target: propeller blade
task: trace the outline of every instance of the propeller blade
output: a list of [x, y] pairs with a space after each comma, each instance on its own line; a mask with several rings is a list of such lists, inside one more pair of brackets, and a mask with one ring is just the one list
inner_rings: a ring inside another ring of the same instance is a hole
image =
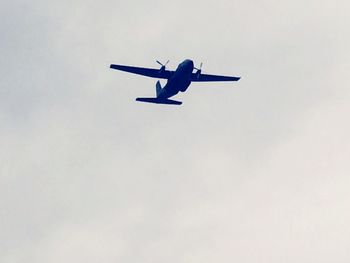
[[156, 60], [157, 63], [163, 67], [164, 67], [169, 63], [169, 59], [165, 64], [162, 64], [160, 61]]
[[199, 68], [195, 67], [193, 68], [196, 69], [197, 71], [201, 71], [203, 63], [201, 61], [200, 66]]

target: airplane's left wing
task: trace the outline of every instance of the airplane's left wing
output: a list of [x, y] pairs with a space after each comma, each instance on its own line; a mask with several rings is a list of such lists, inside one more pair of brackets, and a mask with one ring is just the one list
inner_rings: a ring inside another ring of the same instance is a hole
[[240, 78], [241, 77], [223, 76], [218, 75], [200, 74], [192, 73], [191, 77], [191, 81], [196, 82], [208, 82], [225, 81], [238, 81]]
[[146, 68], [129, 66], [121, 65], [110, 64], [110, 68], [127, 72], [131, 73], [145, 76], [154, 78], [165, 79], [169, 79], [173, 73], [173, 71], [158, 69]]

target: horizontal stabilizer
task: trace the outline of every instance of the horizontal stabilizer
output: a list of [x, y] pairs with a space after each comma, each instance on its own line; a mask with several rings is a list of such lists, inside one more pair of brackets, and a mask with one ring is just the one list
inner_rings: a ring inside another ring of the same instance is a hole
[[182, 103], [183, 102], [167, 99], [151, 98], [136, 98], [136, 101], [152, 103], [160, 104], [164, 104], [181, 105]]

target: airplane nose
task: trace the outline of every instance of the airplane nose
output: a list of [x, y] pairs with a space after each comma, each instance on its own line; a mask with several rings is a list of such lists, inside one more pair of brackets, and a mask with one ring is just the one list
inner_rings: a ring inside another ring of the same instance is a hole
[[192, 60], [188, 60], [188, 62], [189, 68], [193, 69], [194, 65], [193, 61]]
[[182, 67], [187, 70], [189, 71], [193, 71], [194, 65], [193, 61], [189, 59], [187, 59], [182, 63]]

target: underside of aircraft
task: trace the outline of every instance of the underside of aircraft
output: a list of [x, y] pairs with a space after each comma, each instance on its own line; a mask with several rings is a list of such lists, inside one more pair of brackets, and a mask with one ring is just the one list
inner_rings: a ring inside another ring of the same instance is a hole
[[[202, 74], [202, 62], [199, 68], [194, 67], [193, 60], [187, 59], [180, 63], [175, 71], [167, 70], [166, 67], [169, 61], [167, 63], [163, 64], [158, 61], [155, 61], [162, 66], [160, 69], [136, 67], [132, 66], [119, 65], [111, 64], [110, 68], [126, 72], [159, 79], [166, 79], [167, 81], [166, 85], [162, 88], [159, 80], [156, 84], [156, 97], [150, 98], [136, 98], [136, 101], [149, 103], [162, 104], [181, 105], [182, 102], [174, 100], [170, 100], [169, 98], [175, 95], [179, 92], [185, 92], [192, 82], [217, 82], [238, 81], [240, 77], [227, 76], [204, 74]], [[196, 72], [192, 71], [196, 70]]]

